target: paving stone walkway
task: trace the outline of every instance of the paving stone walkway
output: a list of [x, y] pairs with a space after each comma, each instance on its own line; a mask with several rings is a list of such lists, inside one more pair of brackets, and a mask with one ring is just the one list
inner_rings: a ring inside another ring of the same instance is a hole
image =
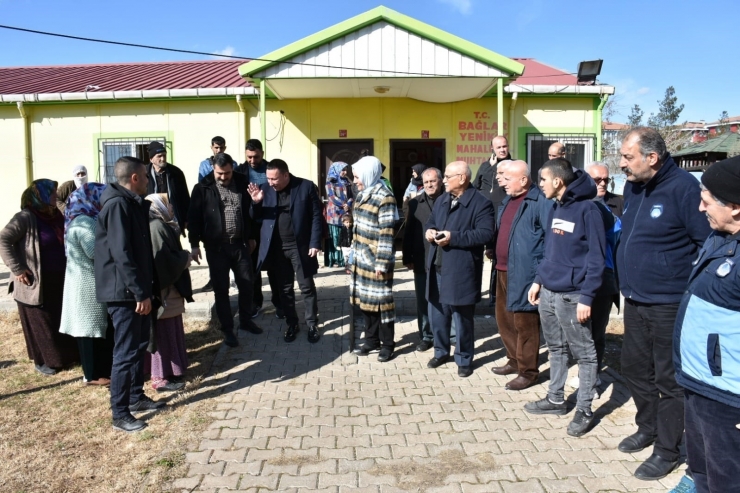
[[[348, 312], [345, 279], [339, 270], [321, 269], [318, 280], [323, 337], [315, 346], [307, 342], [305, 327], [295, 342], [287, 345], [282, 339], [284, 324], [267, 311], [256, 321], [266, 330], [263, 335], [239, 334], [241, 345], [233, 349], [222, 348], [196, 399], [213, 402], [212, 422], [196, 449], [187, 453], [188, 474], [170, 484], [174, 491], [264, 491], [385, 493], [398, 492], [666, 492], [678, 483], [683, 472], [677, 471], [659, 482], [643, 482], [631, 475], [651, 451], [623, 455], [615, 448], [622, 438], [634, 432], [634, 405], [617, 374], [602, 373], [601, 397], [594, 403], [596, 426], [582, 438], [570, 438], [565, 431], [574, 411], [565, 416], [533, 416], [522, 411], [525, 402], [545, 397], [549, 371], [543, 347], [540, 384], [519, 393], [503, 390], [508, 378], [491, 374], [490, 366], [503, 363], [505, 355], [492, 317], [476, 317], [476, 372], [467, 379], [458, 378], [454, 362], [433, 370], [425, 368], [432, 352], [418, 353], [413, 350], [418, 341], [415, 321], [404, 315], [396, 325], [397, 352], [389, 363], [378, 363], [376, 354], [361, 359], [349, 353]], [[398, 271], [395, 292], [413, 295], [413, 282], [409, 272]], [[574, 406], [574, 394], [568, 400]]]

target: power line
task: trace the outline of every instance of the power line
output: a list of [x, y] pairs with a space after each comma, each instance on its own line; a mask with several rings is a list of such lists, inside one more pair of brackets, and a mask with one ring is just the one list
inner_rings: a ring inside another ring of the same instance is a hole
[[[0, 25], [0, 28], [9, 30], [82, 41], [138, 48], [197, 55], [217, 57], [249, 61], [259, 61], [273, 63], [281, 63], [322, 68], [374, 72], [379, 72], [406, 75], [431, 76], [430, 74], [423, 73], [367, 68], [353, 68], [340, 66], [310, 63], [245, 57], [234, 55], [230, 55], [156, 46], [100, 39], [57, 33], [36, 30], [14, 26]], [[576, 73], [560, 73], [560, 74], [529, 76], [526, 78], [551, 77], [561, 75], [576, 75]], [[463, 76], [445, 76], [431, 75], [433, 77], [450, 77], [463, 78]]]

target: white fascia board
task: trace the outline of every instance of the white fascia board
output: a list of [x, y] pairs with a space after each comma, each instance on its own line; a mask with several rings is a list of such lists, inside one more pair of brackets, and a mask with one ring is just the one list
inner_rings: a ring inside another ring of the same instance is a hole
[[528, 85], [510, 84], [503, 89], [508, 93], [522, 93], [545, 94], [607, 94], [611, 95], [615, 93], [615, 86], [601, 85]]
[[5, 103], [26, 102], [75, 101], [149, 99], [153, 98], [164, 99], [171, 99], [182, 98], [245, 95], [257, 95], [255, 87], [232, 87], [230, 88], [167, 89], [159, 90], [107, 91], [60, 93], [0, 94], [0, 102]]

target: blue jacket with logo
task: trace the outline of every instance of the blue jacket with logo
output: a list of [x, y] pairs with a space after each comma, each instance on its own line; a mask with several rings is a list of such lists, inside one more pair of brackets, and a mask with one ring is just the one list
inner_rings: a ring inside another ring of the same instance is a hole
[[707, 239], [693, 264], [693, 269], [690, 275], [688, 288], [682, 298], [677, 315], [673, 342], [676, 379], [681, 386], [706, 397], [740, 409], [740, 232], [731, 236], [714, 232]]
[[700, 193], [699, 182], [687, 172], [677, 167], [670, 155], [649, 183], [627, 183], [624, 192], [624, 210], [622, 218], [622, 231], [616, 255], [620, 289], [624, 297], [641, 303], [660, 304], [680, 303], [691, 269], [691, 262], [711, 231], [704, 213], [699, 211]]
[[544, 257], [538, 268], [535, 282], [554, 292], [579, 293], [579, 303], [590, 306], [602, 282], [602, 276], [605, 265], [606, 236], [603, 217], [599, 207], [591, 200], [597, 195], [596, 185], [589, 175], [581, 170], [576, 170], [576, 178], [566, 189], [560, 201], [557, 201], [546, 226]]
[[[544, 253], [545, 231], [549, 225], [549, 215], [555, 204], [552, 200], [548, 200], [539, 188], [532, 185], [528, 191], [512, 222], [508, 240], [506, 311], [517, 312], [538, 311], [537, 306], [528, 303], [528, 292], [534, 280], [537, 268], [542, 260]], [[497, 212], [497, 232], [499, 228], [502, 215], [511, 198], [507, 195]]]

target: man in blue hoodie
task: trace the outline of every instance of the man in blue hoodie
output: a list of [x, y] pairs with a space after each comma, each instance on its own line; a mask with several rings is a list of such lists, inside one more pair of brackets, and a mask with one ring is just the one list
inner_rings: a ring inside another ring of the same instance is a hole
[[653, 453], [634, 473], [635, 477], [645, 480], [656, 480], [664, 477], [677, 467], [684, 426], [683, 390], [676, 381], [672, 358], [673, 350], [673, 330], [680, 301], [685, 291], [691, 270], [691, 264], [711, 230], [703, 213], [699, 211], [700, 191], [698, 180], [678, 167], [667, 152], [665, 142], [655, 129], [639, 127], [630, 131], [622, 141], [620, 166], [626, 175], [621, 237], [616, 257], [620, 289], [625, 299], [624, 320], [624, 334], [621, 362], [622, 373], [637, 408], [636, 421], [638, 431], [620, 442], [618, 449], [626, 453], [637, 452], [655, 442]]
[[569, 435], [579, 437], [587, 432], [593, 419], [591, 407], [597, 373], [597, 359], [591, 328], [591, 306], [601, 283], [605, 262], [606, 236], [602, 214], [592, 199], [596, 196], [596, 185], [589, 175], [580, 170], [574, 170], [570, 162], [562, 157], [546, 161], [541, 170], [540, 187], [547, 198], [556, 200], [555, 207], [550, 214], [545, 234], [545, 247], [544, 258], [538, 267], [534, 282], [528, 293], [529, 302], [534, 305], [538, 304], [543, 332], [550, 354], [550, 382], [546, 398], [525, 405], [525, 410], [532, 414], [567, 414], [567, 405], [564, 398], [564, 387], [568, 370], [568, 346], [578, 364], [580, 382], [575, 415], [567, 429]]

